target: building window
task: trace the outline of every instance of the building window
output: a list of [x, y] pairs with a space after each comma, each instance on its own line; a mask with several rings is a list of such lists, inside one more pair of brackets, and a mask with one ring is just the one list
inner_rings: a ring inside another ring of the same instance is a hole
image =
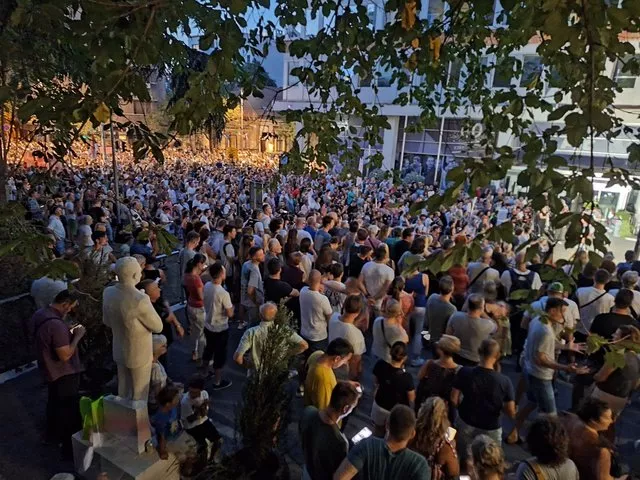
[[637, 67], [640, 62], [640, 55], [627, 55], [621, 60], [617, 60], [614, 69], [614, 74], [613, 78], [619, 87], [626, 89], [635, 87], [638, 76], [632, 73], [631, 72], [633, 63]]
[[291, 73], [294, 69], [302, 66], [302, 61], [290, 61], [289, 60], [288, 65], [287, 86], [291, 86], [299, 82], [301, 80], [295, 75]]
[[367, 15], [369, 19], [369, 26], [372, 30], [376, 30], [377, 24], [376, 25], [377, 15], [377, 7], [375, 4], [371, 3], [367, 5]]
[[509, 71], [511, 68], [510, 62], [504, 62], [507, 64], [495, 63], [493, 67], [494, 74], [493, 83], [493, 88], [509, 88], [511, 85], [511, 81], [513, 77], [513, 70]]
[[378, 72], [378, 76], [376, 82], [378, 87], [390, 87], [392, 83], [392, 73], [391, 71], [387, 69], [388, 70], [379, 69]]
[[462, 62], [460, 59], [456, 59], [450, 62], [448, 79], [446, 85], [452, 88], [458, 88], [460, 81], [461, 72], [462, 68]]
[[526, 88], [530, 86], [533, 82], [541, 76], [542, 71], [542, 67], [541, 58], [537, 55], [524, 55], [523, 60], [523, 69], [520, 81], [520, 87]]
[[145, 105], [141, 102], [138, 100], [134, 100], [133, 103], [133, 113], [139, 115], [144, 115], [146, 112]]
[[359, 85], [361, 88], [370, 87], [372, 86], [372, 76], [370, 72], [368, 72], [364, 74], [359, 76]]
[[427, 17], [427, 22], [431, 23], [442, 18], [444, 14], [444, 0], [429, 0], [429, 3]]

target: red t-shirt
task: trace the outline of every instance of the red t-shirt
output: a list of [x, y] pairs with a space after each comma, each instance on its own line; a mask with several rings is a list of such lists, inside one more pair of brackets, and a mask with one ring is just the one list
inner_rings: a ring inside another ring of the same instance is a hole
[[457, 265], [449, 269], [448, 273], [453, 280], [454, 286], [454, 295], [465, 295], [470, 281], [466, 271], [465, 267]]
[[183, 285], [187, 292], [188, 298], [188, 305], [192, 307], [199, 308], [204, 307], [204, 300], [201, 293], [198, 292], [198, 289], [204, 286], [200, 276], [190, 273], [185, 273], [183, 280]]

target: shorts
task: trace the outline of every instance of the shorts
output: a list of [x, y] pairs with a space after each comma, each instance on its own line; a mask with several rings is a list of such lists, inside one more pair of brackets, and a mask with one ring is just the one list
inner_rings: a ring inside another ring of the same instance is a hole
[[205, 367], [213, 358], [213, 368], [218, 369], [225, 366], [227, 355], [227, 349], [229, 330], [225, 330], [221, 332], [213, 332], [205, 328], [204, 333], [206, 340], [206, 344], [203, 355], [203, 360]]
[[553, 384], [551, 380], [543, 380], [528, 374], [526, 375], [527, 393], [527, 399], [536, 405], [540, 413], [551, 415], [555, 415], [557, 412]]
[[304, 338], [304, 340], [308, 343], [309, 347], [305, 353], [305, 357], [307, 358], [313, 353], [317, 351], [321, 351], [326, 352], [328, 345], [328, 339], [318, 340], [320, 341], [315, 341]]

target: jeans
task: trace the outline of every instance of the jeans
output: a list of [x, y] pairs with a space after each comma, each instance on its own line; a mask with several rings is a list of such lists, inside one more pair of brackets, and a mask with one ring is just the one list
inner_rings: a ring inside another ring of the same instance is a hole
[[63, 256], [66, 248], [65, 239], [59, 239], [61, 240], [56, 240], [55, 251], [56, 255], [59, 257]]
[[466, 423], [458, 415], [456, 422], [457, 433], [456, 442], [457, 450], [461, 465], [465, 464], [468, 453], [468, 450], [474, 438], [479, 435], [486, 435], [495, 441], [498, 445], [502, 445], [502, 428], [500, 427], [494, 430], [486, 430], [472, 426]]
[[410, 359], [416, 359], [421, 356], [422, 348], [422, 332], [424, 324], [426, 309], [425, 307], [415, 307], [409, 319], [409, 326], [411, 334], [410, 339]]
[[552, 380], [543, 380], [528, 374], [526, 375], [527, 389], [527, 399], [538, 407], [539, 413], [554, 415], [557, 413]]
[[48, 440], [63, 444], [63, 453], [67, 454], [71, 453], [71, 436], [82, 428], [82, 424], [79, 407], [79, 391], [80, 373], [63, 376], [48, 384], [48, 399], [46, 409], [46, 436]]

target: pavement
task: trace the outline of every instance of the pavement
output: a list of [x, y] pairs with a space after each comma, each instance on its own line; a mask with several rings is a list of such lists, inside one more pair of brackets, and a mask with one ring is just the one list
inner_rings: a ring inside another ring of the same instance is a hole
[[[38, 370], [33, 370], [0, 385], [0, 423], [3, 427], [3, 434], [0, 438], [0, 480], [47, 480], [57, 472], [73, 472], [73, 465], [60, 459], [57, 448], [41, 443], [47, 392]], [[234, 382], [230, 388], [216, 392], [208, 388], [212, 403], [211, 418], [225, 440], [224, 449], [227, 453], [235, 448], [235, 413], [242, 395], [243, 385], [247, 374], [230, 359], [242, 333], [232, 326], [230, 337], [229, 357], [224, 376]], [[640, 455], [633, 450], [633, 441], [640, 437], [640, 402], [636, 398], [634, 403], [624, 411], [619, 423], [618, 442], [623, 462], [633, 467], [636, 473], [640, 473]], [[366, 426], [371, 427], [369, 418], [372, 402], [372, 378], [373, 358], [365, 354], [363, 382], [364, 394], [357, 408], [350, 418], [345, 433], [349, 438]], [[301, 477], [302, 452], [297, 434], [297, 423], [303, 407], [301, 399], [293, 397], [292, 422], [283, 443], [283, 449], [290, 466], [292, 480]], [[195, 364], [191, 362], [189, 349], [185, 341], [179, 339], [170, 347], [168, 355], [168, 374], [175, 382], [185, 382], [196, 370]], [[561, 410], [569, 407], [571, 395], [571, 385], [558, 381], [558, 405]], [[523, 447], [504, 445], [507, 460], [513, 465], [528, 456]], [[507, 360], [503, 364], [503, 370], [515, 383], [517, 379], [512, 362]], [[294, 378], [288, 386], [293, 394], [298, 382]], [[512, 425], [504, 419], [502, 428], [507, 432]], [[177, 310], [178, 317], [184, 322], [184, 310]], [[418, 369], [410, 368], [414, 376]]]

